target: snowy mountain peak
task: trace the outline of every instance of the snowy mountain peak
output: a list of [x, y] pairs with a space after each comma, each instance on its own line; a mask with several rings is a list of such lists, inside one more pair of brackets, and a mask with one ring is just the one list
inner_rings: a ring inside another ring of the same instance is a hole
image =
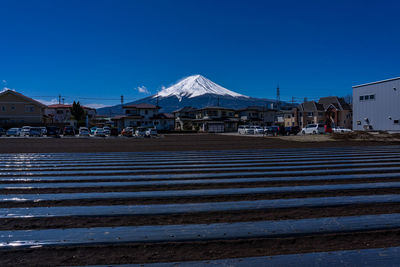
[[154, 96], [152, 98], [160, 97], [164, 98], [166, 97], [175, 96], [181, 101], [183, 97], [191, 98], [207, 94], [211, 94], [227, 96], [238, 97], [243, 97], [248, 98], [248, 96], [242, 95], [235, 92], [229, 90], [215, 83], [201, 75], [194, 75], [185, 78], [173, 85], [169, 87], [164, 89]]

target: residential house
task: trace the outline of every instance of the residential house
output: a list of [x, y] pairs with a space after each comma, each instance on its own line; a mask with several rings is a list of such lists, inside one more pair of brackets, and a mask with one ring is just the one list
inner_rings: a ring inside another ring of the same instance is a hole
[[298, 106], [298, 126], [301, 128], [305, 127], [308, 124], [316, 124], [318, 123], [325, 124], [326, 120], [325, 111], [323, 104], [318, 103], [314, 101], [308, 101], [303, 103]]
[[239, 119], [235, 117], [235, 113], [234, 109], [216, 106], [211, 106], [203, 108], [196, 110], [196, 119], [193, 120], [193, 124], [194, 130], [205, 132], [233, 132], [237, 130]]
[[240, 120], [243, 124], [260, 125], [270, 126], [274, 124], [275, 115], [277, 111], [274, 109], [269, 109], [265, 107], [261, 106], [249, 106], [249, 107], [237, 110], [236, 112]]
[[116, 127], [120, 130], [127, 127], [145, 127], [152, 128], [158, 126], [160, 122], [159, 119], [159, 111], [160, 107], [155, 105], [145, 103], [136, 104], [128, 105], [123, 106], [124, 115], [117, 116], [112, 118]]
[[46, 120], [45, 111], [46, 105], [39, 102], [22, 94], [12, 90], [6, 90], [0, 93], [0, 125], [5, 128], [16, 127], [27, 125], [34, 126], [43, 125]]
[[[46, 107], [45, 113], [48, 118], [48, 122], [52, 124], [74, 125], [76, 124], [76, 122], [73, 118], [70, 109], [71, 111], [72, 105], [70, 104], [53, 104]], [[84, 106], [81, 107], [84, 109], [86, 116], [87, 114], [88, 123], [91, 124], [91, 122], [95, 120], [96, 116], [96, 109]]]
[[326, 123], [331, 125], [333, 127], [339, 126], [344, 127], [350, 129], [352, 128], [352, 109], [351, 105], [345, 102], [344, 98], [340, 98], [335, 96], [331, 96], [327, 97], [322, 97], [317, 103], [322, 104], [325, 110], [327, 121], [326, 119]]
[[294, 108], [290, 110], [285, 110], [281, 111], [282, 121], [281, 125], [282, 125], [285, 127], [291, 127], [298, 126], [298, 122], [297, 117], [298, 117], [297, 110], [298, 109]]
[[197, 108], [196, 110], [196, 108], [186, 106], [173, 112], [173, 113], [175, 120], [175, 130], [193, 130], [193, 121], [196, 117]]
[[175, 129], [175, 118], [173, 114], [171, 113], [159, 113], [153, 117], [153, 123], [156, 129], [160, 131], [171, 131]]

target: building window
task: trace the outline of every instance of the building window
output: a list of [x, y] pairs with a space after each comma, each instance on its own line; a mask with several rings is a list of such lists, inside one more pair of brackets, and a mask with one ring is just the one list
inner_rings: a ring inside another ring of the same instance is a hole
[[323, 116], [325, 114], [323, 112], [319, 112], [318, 115], [319, 116]]
[[313, 112], [309, 112], [308, 111], [307, 116], [313, 116]]
[[63, 110], [57, 110], [57, 114], [63, 114]]
[[359, 97], [360, 101], [369, 100], [375, 100], [375, 95], [374, 94], [372, 95], [367, 95], [361, 96]]
[[34, 106], [32, 105], [25, 105], [25, 112], [34, 112]]
[[361, 125], [361, 121], [357, 121], [357, 125]]
[[4, 111], [6, 110], [5, 106], [2, 106], [1, 110]]
[[394, 122], [393, 120], [394, 124], [399, 124], [399, 120], [394, 120]]
[[148, 110], [145, 110], [145, 115], [148, 115]]
[[11, 107], [11, 110], [15, 110], [15, 106], [13, 104]]

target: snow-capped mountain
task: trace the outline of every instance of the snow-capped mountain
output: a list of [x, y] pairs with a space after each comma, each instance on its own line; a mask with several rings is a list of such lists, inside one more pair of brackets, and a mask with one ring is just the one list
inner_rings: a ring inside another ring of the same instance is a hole
[[249, 97], [229, 90], [215, 83], [201, 75], [194, 75], [185, 78], [173, 85], [169, 87], [164, 89], [152, 97], [155, 98], [165, 98], [173, 96], [177, 97], [180, 101], [184, 98], [191, 98], [209, 94], [224, 96], [240, 97], [249, 98]]
[[[262, 106], [270, 108], [272, 104], [276, 103], [274, 100], [249, 97], [229, 90], [215, 83], [200, 75], [194, 75], [185, 78], [173, 85], [160, 91], [156, 94], [133, 102], [127, 103], [124, 105], [143, 103], [153, 104], [161, 107], [161, 112], [172, 112], [182, 107], [189, 106], [196, 108], [202, 108], [208, 106], [217, 106], [226, 107], [234, 109], [238, 109], [245, 108], [249, 106]], [[121, 105], [116, 105], [116, 106], [101, 108], [97, 110], [97, 114], [111, 116], [123, 114], [123, 109]], [[281, 103], [281, 106], [285, 106], [285, 103]]]

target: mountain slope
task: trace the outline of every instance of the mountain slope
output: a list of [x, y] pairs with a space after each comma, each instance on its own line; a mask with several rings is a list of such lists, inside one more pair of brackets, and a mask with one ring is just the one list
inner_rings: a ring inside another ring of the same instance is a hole
[[191, 98], [209, 94], [224, 96], [241, 97], [248, 98], [248, 96], [242, 95], [238, 93], [229, 90], [223, 87], [200, 75], [192, 75], [194, 76], [189, 76], [168, 88], [164, 89], [157, 94], [152, 97], [155, 98], [164, 98], [173, 96], [177, 97], [180, 101], [184, 98]]
[[[188, 77], [169, 87], [164, 89], [155, 95], [150, 96], [127, 104], [125, 105], [141, 103], [158, 104], [161, 108], [161, 112], [172, 112], [185, 106], [191, 106], [195, 108], [202, 108], [208, 106], [219, 106], [237, 109], [244, 108], [250, 106], [265, 106], [270, 108], [275, 101], [274, 100], [254, 98], [231, 91], [215, 83], [200, 75], [194, 75]], [[117, 106], [102, 108], [97, 110], [97, 114], [110, 116], [123, 114], [123, 110], [121, 105], [115, 105]]]

